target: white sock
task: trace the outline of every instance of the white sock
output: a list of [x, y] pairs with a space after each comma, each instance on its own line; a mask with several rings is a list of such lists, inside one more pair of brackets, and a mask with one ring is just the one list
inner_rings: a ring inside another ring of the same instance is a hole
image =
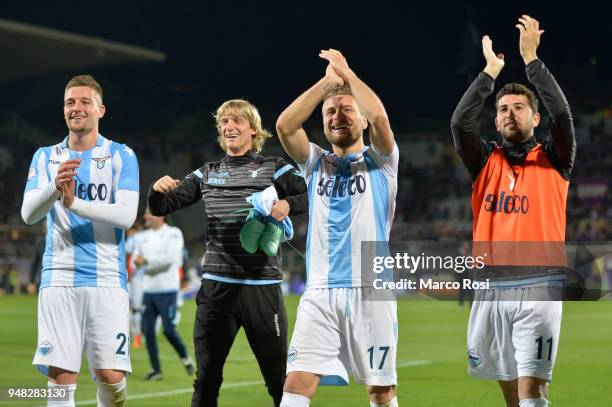
[[308, 407], [310, 403], [310, 398], [297, 394], [287, 392], [283, 392], [283, 396], [279, 407]]
[[521, 407], [547, 407], [548, 405], [548, 400], [544, 398], [539, 398], [537, 399], [526, 399], [520, 400], [519, 405]]
[[49, 380], [47, 385], [48, 389], [53, 390], [55, 394], [61, 395], [66, 394], [61, 390], [64, 389], [68, 393], [68, 397], [60, 397], [63, 399], [61, 401], [56, 399], [47, 400], [47, 407], [75, 407], [74, 396], [76, 388], [76, 384], [64, 385], [59, 385], [50, 381]]
[[105, 383], [98, 380], [97, 382], [98, 388], [97, 396], [98, 402], [98, 407], [122, 407], [127, 397], [127, 385], [126, 378], [125, 377], [118, 383], [112, 384]]
[[394, 397], [392, 400], [387, 403], [379, 404], [373, 403], [375, 402], [370, 401], [370, 407], [396, 407], [400, 406], [398, 404], [397, 397]]

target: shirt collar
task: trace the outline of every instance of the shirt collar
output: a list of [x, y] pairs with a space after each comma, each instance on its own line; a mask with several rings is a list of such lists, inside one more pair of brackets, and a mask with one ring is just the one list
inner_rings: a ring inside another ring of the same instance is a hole
[[364, 153], [368, 150], [369, 146], [364, 146], [360, 151], [353, 153], [346, 154], [343, 158], [332, 152], [328, 153], [334, 160], [338, 165], [340, 167], [345, 167], [351, 164], [350, 163], [359, 161], [363, 156]]
[[[101, 147], [105, 139], [99, 132], [97, 136], [96, 147]], [[66, 136], [62, 142], [61, 144], [61, 148], [69, 148], [68, 146], [68, 142], [69, 136]]]
[[513, 149], [518, 148], [522, 149], [527, 152], [537, 145], [537, 142], [535, 136], [531, 136], [526, 140], [522, 142], [513, 142], [505, 140], [502, 143], [502, 148], [507, 149]]
[[532, 136], [525, 141], [516, 143], [504, 140], [502, 144], [502, 150], [506, 156], [511, 165], [519, 165], [523, 164], [525, 160], [528, 153], [538, 144], [534, 136]]
[[248, 150], [244, 155], [240, 156], [230, 156], [226, 154], [222, 161], [233, 164], [243, 164], [245, 163], [254, 161], [259, 155], [258, 153], [252, 150]]

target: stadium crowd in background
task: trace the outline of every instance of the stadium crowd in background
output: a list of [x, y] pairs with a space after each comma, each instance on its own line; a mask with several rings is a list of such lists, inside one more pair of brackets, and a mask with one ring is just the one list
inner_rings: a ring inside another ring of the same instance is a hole
[[[84, 352], [94, 378], [98, 406], [122, 406], [126, 399], [131, 334], [135, 345], [142, 325], [153, 369], [144, 380], [162, 379], [155, 334], [161, 325], [190, 375], [195, 367], [176, 328], [181, 298], [196, 299], [194, 339], [198, 368], [191, 405], [217, 405], [225, 361], [240, 326], [244, 328], [274, 404], [290, 406], [307, 406], [318, 384], [340, 384], [351, 372], [366, 386], [371, 405], [397, 406], [395, 358], [398, 337], [395, 301], [371, 307], [355, 295], [355, 285], [324, 271], [352, 272], [350, 238], [364, 239], [363, 224], [378, 241], [432, 240], [459, 243], [466, 254], [472, 237], [518, 240], [554, 230], [555, 241], [612, 242], [612, 111], [608, 56], [597, 32], [609, 31], [608, 22], [597, 24], [597, 14], [582, 22], [586, 7], [574, 7], [571, 18], [577, 29], [565, 29], [562, 16], [549, 10], [549, 22], [563, 40], [548, 44], [543, 56], [564, 88], [562, 93], [545, 65], [535, 55], [541, 33], [536, 21], [524, 14], [519, 20], [519, 49], [523, 60], [496, 55], [488, 36], [481, 41], [487, 66], [481, 74], [481, 55], [472, 52], [484, 25], [497, 25], [510, 13], [491, 21], [488, 7], [466, 8], [464, 45], [447, 39], [464, 22], [460, 14], [434, 12], [444, 25], [389, 61], [373, 60], [364, 49], [376, 49], [385, 57], [405, 44], [405, 26], [420, 30], [430, 22], [421, 18], [409, 25], [399, 7], [353, 7], [344, 17], [306, 35], [278, 35], [320, 12], [314, 4], [299, 5], [299, 12], [265, 15], [266, 5], [251, 6], [232, 2], [206, 2], [207, 13], [184, 13], [176, 27], [170, 10], [147, 7], [138, 22], [122, 29], [121, 18], [129, 16], [129, 4], [108, 25], [110, 6], [87, 18], [70, 18], [70, 9], [28, 8], [26, 20], [53, 21], [87, 35], [105, 31], [118, 40], [136, 39], [169, 53], [166, 63], [111, 67], [114, 56], [95, 45], [95, 76], [102, 79], [114, 106], [113, 116], [106, 114], [100, 85], [89, 75], [74, 77], [64, 89], [64, 123], [47, 102], [59, 100], [58, 86], [77, 72], [45, 65], [29, 78], [2, 76], [0, 122], [0, 294], [38, 295], [38, 336], [33, 364], [47, 377], [48, 389], [66, 388], [70, 397], [64, 405], [72, 406]], [[500, 317], [498, 301], [483, 302], [477, 294], [468, 329], [468, 362], [471, 375], [499, 381], [507, 406], [544, 407], [559, 340], [560, 304], [513, 302], [505, 311], [536, 310], [518, 323]], [[306, 121], [304, 104], [325, 99], [301, 96], [277, 124], [283, 145], [273, 136], [266, 146], [268, 159], [245, 140], [262, 128], [258, 110], [243, 99], [217, 109], [213, 131], [210, 109], [230, 94], [247, 93], [257, 101], [263, 121], [273, 123], [284, 104], [277, 103], [302, 86], [296, 79], [311, 69], [306, 63], [282, 64], [267, 52], [281, 49], [287, 59], [329, 35], [328, 27], [340, 34], [333, 40], [351, 47], [351, 64], [365, 66], [383, 101], [393, 128], [393, 134], [385, 114], [373, 118], [370, 103], [363, 104], [364, 89], [337, 50], [322, 51], [329, 64], [323, 82], [350, 85], [332, 96], [336, 111], [323, 110], [324, 128]], [[241, 250], [246, 196], [274, 183], [280, 199], [271, 216], [277, 220], [306, 211], [306, 201], [286, 196], [306, 189], [282, 147], [298, 165], [307, 181], [326, 172], [337, 191], [351, 182], [351, 167], [368, 180], [386, 170], [387, 179], [377, 178], [371, 208], [357, 199], [336, 199], [328, 214], [324, 186], [312, 184], [310, 216], [293, 216], [294, 250], [285, 245], [273, 257]], [[537, 164], [555, 169], [545, 194], [533, 187], [530, 192], [542, 209], [524, 228], [506, 228], [479, 206], [501, 189], [477, 177], [492, 162], [502, 162], [500, 150], [510, 158], [512, 169], [502, 176], [511, 192], [527, 158], [542, 145]], [[503, 81], [526, 70], [529, 83], [503, 88], [496, 102], [478, 106], [478, 122], [461, 107], [476, 87], [482, 100], [493, 92], [494, 82], [505, 62]], [[124, 246], [125, 232], [138, 212], [143, 213], [148, 199], [156, 215], [177, 211], [173, 228], [147, 213], [151, 229]], [[362, 110], [374, 131], [369, 151], [347, 151], [332, 133], [362, 137], [358, 119]], [[205, 53], [185, 46], [167, 31], [193, 39], [184, 28], [198, 27], [197, 35], [217, 33], [217, 19], [225, 32], [220, 41], [208, 41]], [[584, 266], [603, 289], [612, 287], [612, 257], [608, 254]], [[304, 292], [291, 345], [287, 348], [288, 323], [282, 295]], [[531, 118], [525, 122], [506, 104], [508, 97], [528, 98]], [[300, 142], [311, 141], [307, 153], [286, 144], [298, 121]], [[131, 262], [130, 303], [137, 328], [128, 329], [128, 278], [124, 260]], [[458, 64], [421, 63], [432, 57], [422, 45], [449, 60], [458, 56]], [[479, 125], [478, 145], [452, 145]], [[353, 209], [366, 207], [377, 215], [356, 216], [356, 225], [346, 226]], [[370, 336], [362, 332], [364, 319], [385, 327]], [[474, 80], [453, 116], [451, 132], [447, 124], [457, 97]], [[365, 337], [376, 345], [352, 352], [345, 349], [347, 340], [357, 348]], [[148, 271], [145, 307], [136, 287]], [[161, 267], [155, 256], [176, 244], [176, 249]], [[241, 80], [253, 78], [265, 92], [252, 92]], [[245, 37], [254, 43], [275, 43], [278, 47], [241, 47]], [[364, 17], [374, 22], [369, 31], [354, 23]], [[202, 199], [207, 214], [186, 207]], [[533, 89], [541, 95], [544, 109], [531, 102]], [[335, 333], [343, 328], [336, 317], [350, 325], [346, 338]], [[530, 136], [527, 142], [507, 139], [510, 133]], [[549, 275], [534, 276], [557, 284], [555, 270]], [[312, 288], [326, 289], [331, 288], [315, 301]], [[98, 122], [104, 115], [106, 132], [98, 134]], [[228, 30], [224, 12], [239, 29]], [[0, 69], [8, 75], [16, 56]], [[33, 305], [35, 298], [8, 298]], [[215, 139], [227, 155], [220, 161]], [[330, 140], [333, 153], [319, 148]], [[511, 283], [523, 284], [521, 276], [512, 276]], [[326, 3], [324, 12], [341, 11]], [[235, 58], [227, 58], [229, 40]], [[508, 47], [507, 36], [495, 44]], [[18, 48], [28, 54], [31, 42]], [[340, 100], [358, 101], [347, 108]], [[67, 138], [57, 143], [67, 125]], [[312, 238], [322, 244], [313, 251]], [[495, 317], [498, 327], [486, 326]], [[448, 10], [465, 7], [461, 1]]]
[[[402, 130], [410, 126], [395, 125], [402, 140], [410, 140], [410, 144], [399, 144], [406, 157], [399, 164], [397, 209], [391, 237], [395, 240], [444, 239], [470, 239], [472, 218], [469, 197], [471, 182], [452, 145], [448, 143], [450, 135], [444, 131], [444, 122], [440, 121], [440, 131], [423, 134]], [[566, 241], [612, 241], [612, 236], [612, 171], [612, 155], [599, 145], [612, 145], [612, 110], [602, 108], [594, 112], [580, 111], [582, 104], [580, 100], [572, 102], [577, 144], [576, 161], [584, 164], [574, 169], [568, 194]], [[14, 293], [18, 284], [22, 293], [27, 292], [32, 261], [40, 250], [35, 242], [38, 237], [46, 235], [40, 224], [24, 229], [17, 214], [23, 192], [21, 183], [13, 181], [9, 174], [27, 174], [31, 152], [36, 149], [34, 144], [24, 141], [17, 144], [12, 162], [2, 173], [6, 181], [1, 187], [7, 191], [0, 195], [0, 218], [4, 220], [4, 226], [0, 230], [0, 268], [13, 267], [16, 272], [16, 279], [1, 279], [0, 292]], [[143, 143], [140, 136], [120, 135], [123, 141], [134, 147], [136, 152], [149, 151], [148, 155], [140, 155], [141, 165], [152, 167], [158, 163], [162, 148], [156, 143]], [[175, 223], [185, 233], [185, 243], [191, 254], [203, 253], [204, 231], [177, 216]], [[173, 146], [186, 163], [199, 162], [205, 157], [212, 159], [209, 146], [196, 143], [186, 145], [177, 141]], [[484, 136], [494, 135], [492, 106], [484, 106], [482, 132]], [[306, 233], [305, 222], [298, 217], [293, 244], [303, 252]], [[291, 275], [305, 280], [304, 269], [297, 264], [287, 270]], [[424, 154], [425, 160], [415, 160], [409, 152], [417, 145]], [[189, 266], [199, 268], [199, 255], [190, 259]], [[547, 135], [544, 129], [536, 129], [536, 136], [540, 141]], [[319, 129], [306, 127], [310, 135], [320, 138]], [[270, 142], [269, 150], [282, 155], [280, 147]], [[33, 282], [39, 282], [40, 267], [33, 275]], [[186, 165], [180, 169], [186, 171], [195, 166]], [[410, 229], [398, 226], [411, 223]], [[542, 112], [544, 121], [548, 121], [546, 112]]]

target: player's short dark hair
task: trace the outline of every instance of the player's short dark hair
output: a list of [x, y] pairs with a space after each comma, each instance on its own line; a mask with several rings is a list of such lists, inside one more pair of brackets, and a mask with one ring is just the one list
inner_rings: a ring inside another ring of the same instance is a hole
[[353, 96], [352, 92], [349, 86], [345, 85], [338, 85], [331, 89], [325, 96], [324, 101], [332, 97], [342, 95], [346, 95]]
[[532, 110], [534, 114], [538, 112], [538, 107], [539, 103], [538, 99], [532, 90], [522, 84], [518, 83], [508, 83], [501, 88], [496, 95], [495, 102], [495, 107], [497, 111], [500, 98], [506, 95], [523, 95], [527, 97], [529, 105]]
[[101, 85], [97, 82], [93, 76], [89, 75], [78, 75], [69, 80], [65, 88], [65, 92], [72, 87], [85, 86], [90, 88], [97, 92], [100, 98], [100, 103], [102, 103], [103, 93]]

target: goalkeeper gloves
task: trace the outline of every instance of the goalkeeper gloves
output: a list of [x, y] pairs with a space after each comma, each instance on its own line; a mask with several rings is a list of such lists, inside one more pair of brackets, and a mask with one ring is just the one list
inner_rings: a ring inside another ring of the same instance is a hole
[[257, 211], [252, 210], [247, 217], [246, 221], [240, 232], [240, 240], [242, 248], [249, 253], [254, 254], [259, 247], [267, 256], [275, 256], [282, 240], [284, 233], [282, 229], [268, 218], [266, 223], [262, 222], [261, 216]]

